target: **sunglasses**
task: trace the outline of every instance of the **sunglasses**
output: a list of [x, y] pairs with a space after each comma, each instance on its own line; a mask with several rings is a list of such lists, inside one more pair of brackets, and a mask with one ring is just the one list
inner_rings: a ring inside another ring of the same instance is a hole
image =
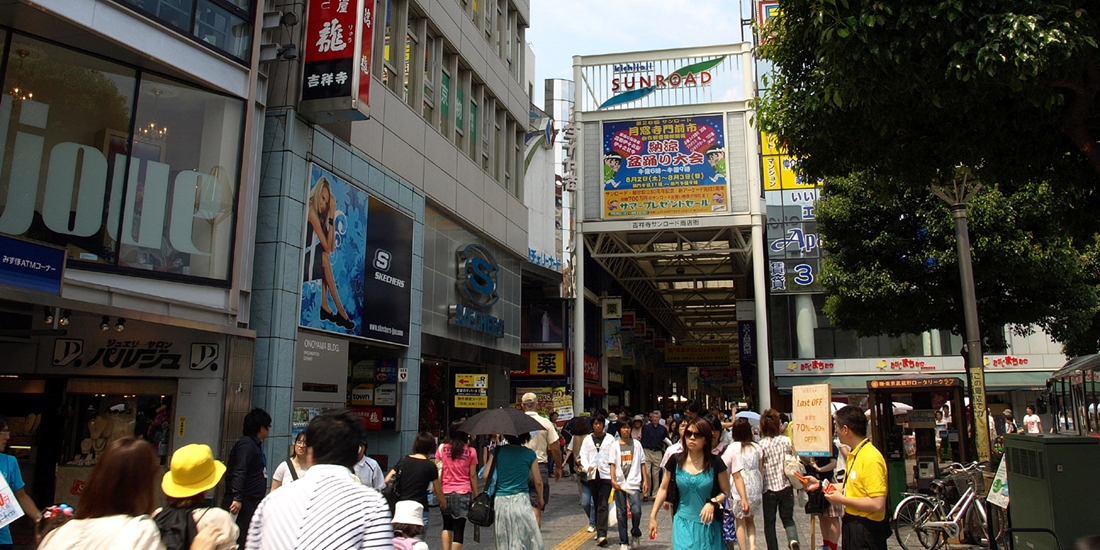
[[694, 438], [698, 438], [702, 439], [704, 436], [699, 432], [690, 429], [684, 431], [684, 439]]

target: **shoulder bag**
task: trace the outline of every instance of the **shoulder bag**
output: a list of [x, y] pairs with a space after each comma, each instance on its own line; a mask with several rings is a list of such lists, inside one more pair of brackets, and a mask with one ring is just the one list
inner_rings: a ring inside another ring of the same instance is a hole
[[389, 505], [392, 514], [395, 508], [396, 503], [400, 498], [399, 489], [402, 472], [401, 464], [404, 460], [403, 457], [394, 468], [395, 474], [387, 484], [383, 487], [382, 494]]
[[289, 474], [294, 482], [298, 480], [298, 476], [291, 460], [291, 458], [287, 458], [285, 462], [287, 466]]
[[[495, 487], [490, 487], [494, 492], [484, 491], [480, 492], [471, 502], [468, 509], [467, 518], [472, 524], [482, 527], [490, 527], [494, 522], [495, 518], [494, 501]], [[499, 458], [499, 448], [493, 452], [493, 463], [490, 468], [488, 478], [492, 480]]]
[[805, 467], [799, 458], [793, 451], [793, 445], [790, 453], [784, 454], [784, 461], [783, 465], [784, 471], [791, 485], [797, 489], [802, 487], [802, 481], [794, 474], [805, 476], [806, 472]]

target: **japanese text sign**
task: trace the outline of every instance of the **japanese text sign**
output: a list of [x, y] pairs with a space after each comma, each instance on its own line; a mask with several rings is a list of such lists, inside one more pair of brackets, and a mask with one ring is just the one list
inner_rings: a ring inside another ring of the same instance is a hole
[[725, 156], [725, 129], [721, 115], [608, 122], [603, 124], [603, 214], [605, 218], [723, 213], [728, 211], [727, 200], [729, 196], [727, 166]]
[[302, 110], [316, 120], [322, 122], [361, 120], [369, 116], [370, 73], [372, 62], [374, 16], [373, 3], [368, 0], [315, 0], [308, 3], [303, 53]]
[[487, 374], [461, 373], [455, 375], [455, 407], [460, 408], [487, 408], [488, 404], [487, 396], [488, 378]]
[[26, 289], [60, 295], [64, 270], [66, 253], [64, 249], [47, 246], [0, 235], [0, 281], [5, 285]]
[[730, 350], [728, 345], [686, 345], [668, 346], [664, 348], [665, 362], [666, 366], [691, 366], [724, 367], [730, 366]]
[[564, 376], [566, 372], [565, 350], [549, 350], [547, 351], [532, 351], [529, 360], [529, 369], [528, 374], [535, 376]]
[[793, 413], [791, 423], [791, 436], [795, 452], [801, 456], [831, 456], [833, 444], [832, 439], [831, 388], [830, 384], [814, 384], [810, 385], [793, 386], [792, 391]]

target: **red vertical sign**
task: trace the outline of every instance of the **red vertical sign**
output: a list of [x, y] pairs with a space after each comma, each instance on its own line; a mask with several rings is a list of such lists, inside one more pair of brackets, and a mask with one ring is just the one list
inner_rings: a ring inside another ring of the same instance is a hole
[[360, 35], [361, 41], [359, 64], [359, 82], [358, 91], [359, 109], [365, 113], [364, 107], [369, 107], [370, 91], [372, 79], [371, 74], [373, 58], [374, 31], [375, 13], [373, 0], [364, 0], [365, 4], [362, 14], [362, 27]]

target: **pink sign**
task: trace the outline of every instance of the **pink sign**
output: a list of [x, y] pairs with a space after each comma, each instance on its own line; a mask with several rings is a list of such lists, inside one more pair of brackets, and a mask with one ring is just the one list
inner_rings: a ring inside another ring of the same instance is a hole
[[684, 145], [689, 151], [696, 152], [705, 151], [717, 143], [717, 135], [713, 128], [706, 126], [700, 126], [693, 132], [688, 134], [684, 139]]

